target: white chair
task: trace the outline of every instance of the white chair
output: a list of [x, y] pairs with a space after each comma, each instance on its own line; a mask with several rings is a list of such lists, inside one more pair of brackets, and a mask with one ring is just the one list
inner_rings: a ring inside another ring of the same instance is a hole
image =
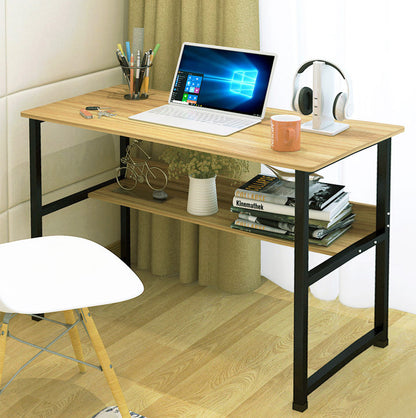
[[[89, 240], [67, 236], [49, 236], [0, 244], [0, 311], [5, 312], [0, 332], [0, 386], [4, 362], [7, 336], [41, 350], [32, 359], [25, 363], [0, 391], [0, 395], [20, 371], [44, 351], [77, 361], [81, 372], [85, 372], [85, 365], [98, 368], [103, 371], [122, 417], [139, 416], [128, 409], [115, 372], [88, 308], [94, 306], [124, 301], [140, 295], [144, 289], [142, 283], [134, 272], [115, 255], [103, 247]], [[64, 311], [65, 323], [41, 317], [42, 319], [63, 325], [65, 329], [62, 333], [45, 347], [41, 347], [16, 337], [10, 333], [9, 322], [17, 314], [29, 314], [35, 316], [40, 313], [47, 313]], [[85, 362], [83, 356], [77, 325], [83, 324], [98, 358], [100, 367]], [[76, 358], [65, 356], [48, 348], [66, 333], [69, 333]]]

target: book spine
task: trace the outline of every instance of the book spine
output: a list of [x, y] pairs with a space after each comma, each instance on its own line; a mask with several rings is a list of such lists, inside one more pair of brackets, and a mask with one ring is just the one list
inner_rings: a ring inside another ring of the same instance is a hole
[[[235, 224], [261, 230], [283, 234], [290, 235], [294, 235], [295, 230], [294, 228], [294, 224], [291, 224], [283, 222], [274, 221], [270, 221], [271, 224], [269, 225], [263, 221], [257, 219], [253, 217], [246, 218], [244, 217], [236, 219]], [[322, 239], [329, 231], [325, 229], [319, 229], [309, 228], [309, 238]]]
[[237, 225], [254, 229], [257, 229], [263, 231], [267, 231], [277, 233], [277, 234], [288, 235], [288, 231], [287, 231], [269, 226], [258, 223], [245, 220], [241, 219], [238, 219], [234, 221], [235, 225]]
[[[285, 196], [281, 196], [270, 193], [263, 192], [259, 191], [249, 190], [239, 188], [235, 190], [235, 197], [254, 200], [264, 202], [268, 202], [276, 204], [289, 206], [293, 206], [294, 202], [294, 198]], [[342, 190], [330, 197], [324, 202], [319, 203], [313, 200], [309, 200], [309, 209], [316, 210], [322, 210], [326, 207], [342, 194]]]
[[[256, 229], [246, 226], [239, 225], [234, 222], [231, 226], [231, 228], [238, 229], [247, 232], [254, 233], [260, 235], [267, 236], [275, 238], [293, 241], [294, 240], [294, 236], [290, 234], [290, 235], [281, 234], [269, 231]], [[315, 239], [309, 238], [308, 243], [327, 247], [334, 241], [351, 228], [351, 226], [347, 226], [347, 227], [339, 229], [321, 239]]]
[[[295, 207], [291, 206], [280, 205], [268, 202], [259, 202], [254, 200], [235, 197], [233, 199], [233, 205], [238, 207], [250, 209], [262, 212], [266, 212], [275, 213], [292, 216], [295, 216]], [[326, 221], [330, 221], [330, 213], [325, 211], [321, 211], [310, 209], [309, 212], [309, 218], [321, 220]]]
[[[276, 221], [286, 222], [291, 223], [295, 223], [295, 218], [292, 216], [281, 214], [276, 213], [262, 212], [247, 208], [239, 207], [233, 205], [230, 210], [235, 213], [241, 213], [265, 219]], [[309, 221], [309, 225], [312, 226], [322, 228], [327, 228], [329, 223], [326, 221], [311, 219], [310, 217]]]
[[240, 189], [236, 189], [235, 193], [235, 197], [243, 198], [248, 199], [264, 202], [268, 202], [277, 204], [281, 205], [285, 205], [289, 201], [286, 197], [260, 192], [253, 191], [249, 190]]
[[250, 190], [250, 191], [259, 192], [263, 190], [266, 187], [272, 184], [276, 183], [280, 183], [281, 180], [278, 177], [260, 174], [258, 174], [247, 182], [238, 188], [245, 191]]
[[265, 231], [263, 231], [256, 229], [239, 225], [236, 225], [235, 222], [231, 224], [231, 228], [241, 230], [246, 232], [253, 233], [260, 235], [267, 236], [274, 238], [287, 240], [291, 241], [295, 240], [293, 236], [278, 234], [277, 234], [273, 232]]
[[263, 218], [256, 216], [250, 215], [249, 213], [239, 212], [238, 215], [238, 219], [242, 219], [248, 221], [257, 223], [280, 229], [279, 224], [281, 223], [285, 223], [279, 220], [275, 220]]

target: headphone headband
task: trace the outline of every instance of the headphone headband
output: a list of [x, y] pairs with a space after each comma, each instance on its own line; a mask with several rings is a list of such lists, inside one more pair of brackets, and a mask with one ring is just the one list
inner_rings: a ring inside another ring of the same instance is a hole
[[325, 64], [330, 66], [337, 70], [344, 79], [346, 80], [346, 78], [340, 69], [334, 64], [328, 61], [322, 60], [313, 60], [305, 63], [298, 69], [297, 74], [301, 74], [302, 73], [310, 66], [316, 61], [324, 62]]

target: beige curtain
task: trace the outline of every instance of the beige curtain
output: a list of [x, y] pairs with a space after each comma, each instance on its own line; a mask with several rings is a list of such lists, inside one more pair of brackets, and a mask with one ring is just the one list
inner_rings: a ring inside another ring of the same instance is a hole
[[[253, 290], [261, 284], [260, 267], [260, 240], [238, 236], [143, 212], [132, 211], [132, 261], [141, 269], [150, 270], [153, 274], [163, 276], [179, 274], [180, 282], [187, 283], [198, 280], [200, 285], [213, 286], [234, 293], [241, 293]], [[258, 0], [130, 0], [129, 9], [129, 40], [133, 39], [133, 28], [144, 28], [144, 49], [153, 48], [158, 42], [160, 46], [151, 74], [151, 88], [169, 90], [172, 82], [182, 42], [187, 41], [250, 49], [259, 49], [259, 27]], [[161, 151], [161, 146], [148, 144], [152, 154], [156, 159]], [[259, 165], [253, 164], [246, 179], [259, 171]]]

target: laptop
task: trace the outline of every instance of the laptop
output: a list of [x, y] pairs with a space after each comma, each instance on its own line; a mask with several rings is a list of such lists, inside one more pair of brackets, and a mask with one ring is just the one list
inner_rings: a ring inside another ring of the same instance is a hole
[[225, 136], [241, 130], [258, 123], [263, 119], [265, 114], [268, 94], [277, 57], [277, 54], [192, 43], [183, 43], [169, 96], [168, 104], [131, 116], [130, 119], [175, 127]]

